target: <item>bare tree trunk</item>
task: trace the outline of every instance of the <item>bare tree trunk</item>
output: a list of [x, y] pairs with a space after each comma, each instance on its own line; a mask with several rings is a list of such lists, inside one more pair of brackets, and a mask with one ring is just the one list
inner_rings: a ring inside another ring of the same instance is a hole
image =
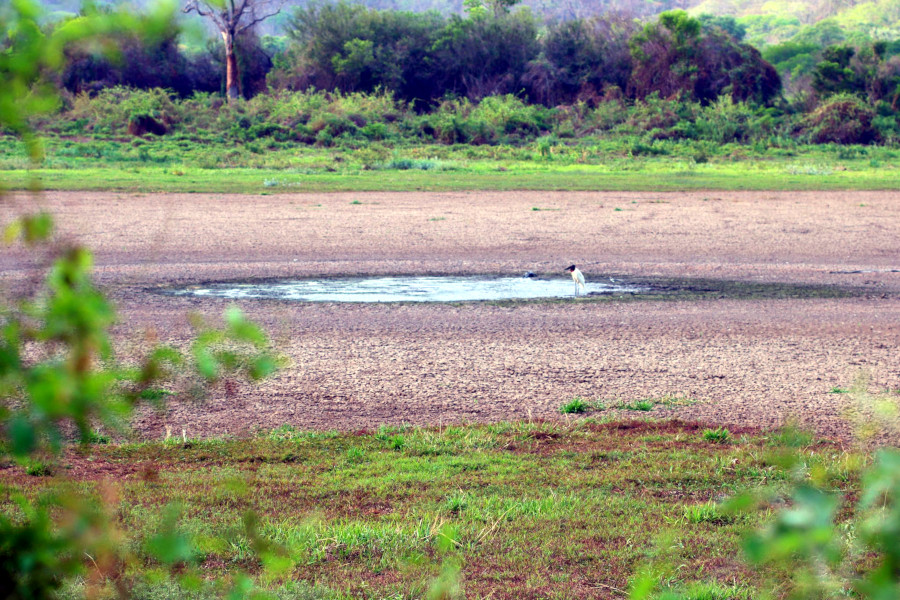
[[232, 33], [228, 32], [222, 32], [225, 45], [226, 71], [226, 95], [229, 102], [236, 101], [239, 97], [239, 78], [237, 58], [234, 49], [234, 37]]
[[235, 101], [240, 97], [238, 64], [235, 52], [235, 36], [252, 28], [263, 21], [280, 13], [287, 0], [224, 0], [185, 0], [184, 13], [195, 12], [199, 15], [212, 21], [220, 32], [224, 40], [226, 64], [226, 95], [229, 102]]

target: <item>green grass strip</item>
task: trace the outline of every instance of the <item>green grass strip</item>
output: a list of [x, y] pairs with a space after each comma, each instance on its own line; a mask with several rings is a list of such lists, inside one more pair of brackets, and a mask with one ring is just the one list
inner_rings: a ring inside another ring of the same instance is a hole
[[706, 169], [689, 172], [668, 173], [661, 169], [611, 173], [585, 167], [581, 170], [563, 169], [532, 170], [518, 169], [490, 172], [478, 170], [436, 171], [356, 171], [305, 174], [278, 169], [258, 169], [240, 168], [216, 169], [114, 168], [11, 170], [1, 172], [4, 185], [9, 190], [30, 189], [36, 177], [45, 190], [192, 193], [235, 193], [256, 194], [361, 191], [455, 191], [478, 190], [515, 191], [624, 191], [765, 190], [803, 191], [826, 190], [900, 190], [900, 178], [892, 171], [848, 171], [816, 175], [794, 175], [774, 170], [753, 172], [749, 169]]

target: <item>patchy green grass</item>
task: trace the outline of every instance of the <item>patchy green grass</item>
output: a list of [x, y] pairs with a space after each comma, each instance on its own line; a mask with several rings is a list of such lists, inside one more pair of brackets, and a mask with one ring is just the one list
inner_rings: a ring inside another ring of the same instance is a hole
[[[767, 504], [737, 516], [720, 507], [720, 501], [767, 484], [782, 492], [789, 480], [778, 458], [785, 436], [745, 432], [730, 444], [709, 444], [700, 425], [675, 422], [596, 422], [589, 419], [569, 423], [527, 422], [436, 428], [382, 427], [372, 433], [304, 432], [287, 425], [251, 439], [170, 440], [161, 442], [96, 446], [70, 451], [52, 477], [31, 478], [16, 466], [0, 470], [6, 489], [0, 508], [11, 515], [18, 511], [10, 498], [20, 492], [32, 498], [57, 486], [71, 486], [100, 495], [100, 478], [115, 481], [119, 494], [115, 512], [137, 558], [127, 568], [143, 597], [176, 598], [207, 597], [203, 581], [240, 569], [250, 574], [260, 586], [286, 598], [422, 598], [446, 565], [460, 563], [462, 588], [467, 598], [618, 598], [639, 569], [662, 560], [677, 566], [664, 586], [695, 591], [698, 598], [759, 598], [759, 587], [786, 574], [749, 570], [741, 559], [743, 536], [772, 516]], [[182, 570], [197, 595], [191, 596], [161, 572], [145, 550], [172, 519], [172, 506], [177, 507], [177, 525], [198, 549]], [[834, 486], [849, 490], [857, 485], [839, 448], [818, 442], [803, 449], [807, 463], [833, 474]], [[255, 534], [246, 533], [247, 514], [254, 514]], [[270, 559], [262, 560], [260, 540], [266, 540]]]
[[630, 403], [622, 403], [614, 407], [623, 410], [625, 410], [645, 412], [650, 411], [654, 408], [655, 402], [648, 400], [640, 400]]
[[561, 406], [559, 410], [563, 414], [580, 414], [609, 411], [623, 411], [650, 412], [658, 406], [666, 407], [693, 405], [696, 401], [688, 397], [671, 394], [665, 396], [628, 401], [613, 399], [599, 399], [590, 401], [580, 397], [576, 397]]
[[170, 169], [149, 167], [125, 169], [114, 166], [106, 168], [11, 170], [3, 172], [4, 183], [9, 190], [29, 189], [36, 177], [45, 190], [62, 190], [150, 192], [244, 193], [249, 194], [348, 191], [461, 191], [465, 190], [628, 191], [745, 190], [900, 190], [900, 174], [893, 172], [861, 172], [857, 174], [842, 172], [831, 176], [812, 179], [754, 170], [751, 165], [744, 171], [731, 168], [720, 170], [710, 169], [703, 173], [688, 177], [661, 169], [613, 173], [586, 168], [577, 171], [546, 169], [511, 169], [505, 172], [486, 172], [474, 169], [449, 172], [409, 171], [384, 172], [344, 170], [333, 172], [302, 173], [270, 169], [202, 169], [192, 168]]
[[[627, 141], [603, 142], [585, 139], [556, 147], [552, 159], [543, 156], [535, 144], [484, 146], [397, 143], [391, 147], [372, 142], [327, 148], [263, 139], [240, 145], [217, 140], [179, 135], [160, 139], [47, 137], [44, 141], [45, 158], [39, 169], [31, 170], [22, 145], [15, 138], [0, 136], [0, 178], [9, 189], [28, 189], [37, 177], [44, 189], [161, 192], [249, 193], [254, 194], [337, 191], [556, 190], [633, 190], [672, 191], [706, 189], [737, 190], [900, 190], [900, 160], [891, 148], [863, 148], [857, 153], [842, 153], [829, 146], [803, 146], [787, 151], [730, 145], [704, 163], [695, 162], [691, 144], [672, 144], [664, 156], [632, 156]], [[545, 206], [533, 210], [553, 210]]]

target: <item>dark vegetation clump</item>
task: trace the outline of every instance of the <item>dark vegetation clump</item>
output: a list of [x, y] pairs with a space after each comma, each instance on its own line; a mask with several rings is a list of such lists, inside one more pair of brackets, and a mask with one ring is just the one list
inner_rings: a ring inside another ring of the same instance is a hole
[[705, 29], [700, 21], [680, 10], [661, 14], [657, 22], [649, 24], [631, 39], [630, 43], [634, 65], [628, 88], [632, 97], [644, 97], [656, 93], [663, 97], [678, 96], [708, 104], [723, 95], [730, 95], [734, 101], [751, 101], [758, 104], [769, 104], [779, 95], [781, 82], [774, 68], [764, 60], [756, 49], [739, 42], [731, 35], [719, 28]]
[[135, 115], [129, 120], [127, 128], [128, 133], [134, 136], [142, 136], [149, 133], [159, 136], [167, 134], [167, 130], [166, 126], [149, 115]]
[[61, 88], [73, 94], [85, 93], [95, 94], [106, 88], [117, 86], [124, 86], [142, 89], [159, 88], [169, 89], [179, 96], [188, 96], [196, 92], [219, 92], [222, 62], [215, 52], [204, 51], [187, 53], [181, 50], [178, 45], [179, 31], [173, 26], [158, 35], [150, 38], [133, 34], [119, 34], [114, 36], [117, 53], [110, 55], [88, 43], [71, 46], [66, 53], [66, 65], [60, 75]]
[[874, 126], [875, 111], [856, 96], [850, 95], [839, 95], [830, 99], [805, 118], [802, 125], [805, 133], [811, 142], [817, 144], [833, 143], [842, 144], [870, 144], [879, 141], [879, 133]]

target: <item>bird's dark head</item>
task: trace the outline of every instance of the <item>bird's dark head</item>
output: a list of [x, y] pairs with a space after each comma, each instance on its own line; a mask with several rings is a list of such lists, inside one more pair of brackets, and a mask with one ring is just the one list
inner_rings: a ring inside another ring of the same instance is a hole
[[574, 272], [575, 268], [576, 270], [576, 265], [573, 264], [566, 268], [565, 271], [570, 272]]

